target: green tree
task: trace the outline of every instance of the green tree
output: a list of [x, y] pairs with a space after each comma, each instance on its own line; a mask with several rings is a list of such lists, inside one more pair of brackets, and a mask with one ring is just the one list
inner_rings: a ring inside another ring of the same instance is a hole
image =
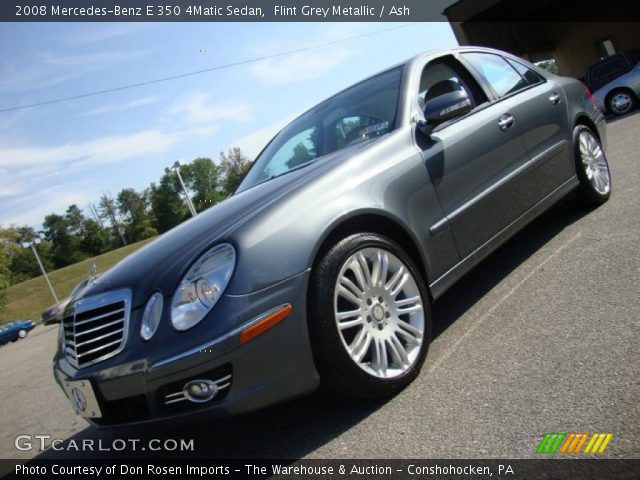
[[82, 238], [69, 232], [68, 220], [63, 216], [55, 214], [46, 215], [43, 225], [43, 233], [46, 240], [50, 242], [51, 246], [51, 257], [54, 267], [59, 268], [78, 262], [86, 257], [80, 247]]
[[225, 196], [223, 192], [222, 179], [221, 177], [222, 171], [221, 167], [217, 166], [210, 158], [202, 157], [194, 159], [190, 164], [181, 166], [180, 172], [188, 189], [193, 193], [192, 200], [197, 211], [199, 212], [223, 200]]
[[250, 167], [252, 163], [248, 157], [246, 157], [238, 147], [233, 147], [225, 154], [224, 152], [220, 152], [220, 167], [224, 176], [222, 183], [222, 189], [225, 196], [231, 194], [237, 187]]
[[11, 272], [9, 266], [9, 259], [6, 252], [4, 248], [1, 248], [1, 244], [5, 242], [5, 240], [0, 239], [0, 312], [4, 309], [6, 305], [6, 290], [10, 284], [10, 280]]
[[95, 256], [104, 253], [110, 249], [110, 239], [109, 234], [95, 219], [85, 219], [82, 226], [84, 233], [80, 247], [88, 256]]
[[71, 204], [67, 209], [64, 217], [66, 222], [67, 228], [68, 233], [76, 236], [81, 237], [84, 235], [83, 226], [86, 219], [85, 218], [80, 208], [75, 204]]
[[[40, 270], [31, 248], [22, 246], [28, 242], [32, 242], [38, 239], [38, 235], [32, 227], [26, 226], [11, 226], [7, 228], [0, 228], [0, 250], [2, 255], [5, 272], [5, 279], [12, 285], [34, 277], [40, 275]], [[42, 261], [46, 268], [51, 266], [50, 259], [50, 245], [45, 241], [35, 245], [37, 249]]]
[[136, 242], [158, 234], [157, 230], [153, 227], [151, 218], [148, 212], [148, 201], [145, 193], [137, 193], [134, 189], [128, 188], [122, 190], [117, 196], [117, 204], [118, 210], [124, 219], [126, 236], [130, 241]]
[[118, 218], [118, 212], [115, 200], [113, 198], [110, 193], [103, 192], [98, 203], [98, 210], [100, 217], [108, 220], [112, 227], [114, 242], [114, 249], [116, 246], [119, 239], [120, 246], [127, 245], [127, 243]]
[[[41, 270], [33, 253], [31, 248], [18, 248], [15, 252], [11, 260], [10, 266], [11, 274], [10, 283], [13, 285], [41, 275]], [[34, 246], [46, 270], [52, 269], [52, 264], [50, 259], [51, 255], [51, 244], [46, 241], [42, 241]]]
[[182, 222], [189, 214], [186, 206], [180, 195], [181, 188], [175, 174], [171, 173], [163, 176], [158, 184], [152, 183], [149, 188], [149, 197], [151, 206], [151, 210], [154, 220], [155, 227], [159, 233], [163, 233]]

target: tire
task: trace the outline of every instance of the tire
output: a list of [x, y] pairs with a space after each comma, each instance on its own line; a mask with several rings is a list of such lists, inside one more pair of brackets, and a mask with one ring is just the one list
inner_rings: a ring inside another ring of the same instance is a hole
[[21, 339], [23, 339], [27, 337], [28, 333], [26, 330], [20, 330], [18, 333], [18, 337]]
[[598, 206], [604, 203], [609, 199], [611, 192], [611, 177], [608, 163], [603, 149], [595, 134], [587, 127], [583, 125], [578, 125], [574, 130], [573, 136], [574, 146], [574, 155], [577, 175], [580, 183], [578, 189], [578, 200], [583, 206], [590, 207]]
[[632, 91], [627, 89], [616, 89], [608, 94], [606, 100], [606, 107], [609, 112], [617, 116], [625, 115], [634, 109], [637, 103], [637, 99]]
[[[425, 359], [431, 338], [431, 315], [429, 299], [423, 280], [414, 263], [397, 244], [382, 236], [371, 233], [358, 233], [345, 238], [327, 252], [313, 271], [310, 282], [308, 308], [309, 330], [314, 360], [321, 379], [321, 391], [335, 397], [359, 400], [369, 400], [387, 398], [399, 392], [416, 378]], [[340, 321], [344, 328], [338, 328], [338, 313], [357, 311], [354, 315], [344, 314]], [[386, 265], [385, 282], [380, 282], [381, 272], [385, 270]], [[349, 353], [348, 345], [356, 347], [353, 354]], [[358, 259], [365, 259], [366, 270]], [[354, 325], [345, 328], [346, 323]], [[376, 271], [374, 264], [380, 265]]]

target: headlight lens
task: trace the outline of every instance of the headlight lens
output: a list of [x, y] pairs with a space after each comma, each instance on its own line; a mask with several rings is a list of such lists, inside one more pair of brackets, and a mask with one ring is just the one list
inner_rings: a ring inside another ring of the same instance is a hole
[[149, 299], [144, 309], [141, 326], [140, 335], [144, 340], [148, 340], [155, 334], [161, 319], [163, 307], [163, 295], [159, 292], [154, 292]]
[[207, 313], [214, 307], [224, 291], [232, 275], [235, 265], [236, 257], [234, 248], [229, 244], [220, 244], [207, 251], [194, 263], [180, 283], [173, 297], [171, 315], [172, 324], [178, 330], [186, 330], [192, 327], [202, 320]]

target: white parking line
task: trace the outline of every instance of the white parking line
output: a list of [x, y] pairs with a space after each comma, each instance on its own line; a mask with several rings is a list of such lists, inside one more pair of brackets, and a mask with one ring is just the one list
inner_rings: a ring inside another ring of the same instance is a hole
[[558, 248], [539, 264], [501, 298], [488, 310], [463, 334], [453, 343], [449, 349], [430, 366], [428, 372], [431, 373], [439, 367], [456, 349], [467, 337], [471, 334], [507, 300], [511, 296], [525, 283], [535, 274], [562, 251], [572, 243], [582, 236], [582, 231], [580, 231]]

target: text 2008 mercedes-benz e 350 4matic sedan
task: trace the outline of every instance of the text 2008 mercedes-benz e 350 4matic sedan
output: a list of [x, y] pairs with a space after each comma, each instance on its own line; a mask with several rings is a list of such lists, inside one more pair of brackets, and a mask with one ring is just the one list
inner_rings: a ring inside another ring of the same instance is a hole
[[496, 247], [562, 197], [575, 190], [582, 204], [596, 206], [608, 200], [612, 185], [604, 152], [605, 124], [586, 87], [577, 80], [553, 75], [509, 54], [489, 49], [468, 47], [423, 54], [350, 87], [309, 110], [283, 129], [262, 151], [234, 195], [158, 238], [76, 293], [65, 310], [54, 367], [55, 377], [78, 413], [100, 427], [190, 414], [227, 415], [252, 410], [321, 389], [341, 397], [370, 399], [394, 395], [416, 378], [427, 354], [432, 322], [429, 304]]

